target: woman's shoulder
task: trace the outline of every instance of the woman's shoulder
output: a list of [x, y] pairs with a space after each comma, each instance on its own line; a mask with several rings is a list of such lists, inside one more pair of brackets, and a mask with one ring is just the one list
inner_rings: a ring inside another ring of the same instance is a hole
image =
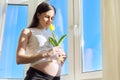
[[25, 28], [21, 31], [26, 34], [27, 34], [31, 32], [32, 31], [28, 28]]
[[31, 30], [29, 28], [25, 28], [22, 30], [22, 34], [30, 36], [28, 35], [31, 35]]

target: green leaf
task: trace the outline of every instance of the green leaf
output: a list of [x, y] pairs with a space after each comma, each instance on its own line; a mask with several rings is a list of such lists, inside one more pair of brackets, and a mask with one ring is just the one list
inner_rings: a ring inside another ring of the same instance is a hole
[[67, 35], [66, 34], [64, 35], [60, 38], [58, 42], [58, 47], [60, 45]]
[[54, 40], [56, 40], [57, 43], [57, 39], [55, 34], [53, 33], [55, 32], [52, 32], [52, 36]]
[[52, 37], [54, 40], [54, 44], [55, 42], [57, 46], [58, 43], [57, 42], [56, 34], [55, 36], [54, 32], [52, 32]]
[[49, 42], [54, 46], [58, 46], [57, 42], [51, 37], [49, 37]]

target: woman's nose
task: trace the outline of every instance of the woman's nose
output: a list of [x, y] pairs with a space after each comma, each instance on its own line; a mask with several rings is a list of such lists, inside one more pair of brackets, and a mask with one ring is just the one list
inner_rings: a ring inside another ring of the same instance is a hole
[[52, 19], [48, 19], [48, 23], [52, 23]]
[[52, 22], [52, 19], [50, 17], [48, 21], [51, 22]]

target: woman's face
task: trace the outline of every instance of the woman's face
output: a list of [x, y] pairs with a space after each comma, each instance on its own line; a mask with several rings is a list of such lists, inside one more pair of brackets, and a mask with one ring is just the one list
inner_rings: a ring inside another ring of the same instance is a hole
[[38, 17], [40, 25], [44, 28], [48, 28], [51, 23], [53, 22], [54, 16], [55, 15], [54, 10], [50, 10], [46, 12], [39, 15]]

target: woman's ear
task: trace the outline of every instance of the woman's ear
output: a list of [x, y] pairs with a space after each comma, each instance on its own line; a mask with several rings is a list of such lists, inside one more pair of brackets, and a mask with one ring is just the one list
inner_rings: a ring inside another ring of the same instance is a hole
[[37, 18], [39, 18], [40, 14], [38, 12], [37, 14]]

